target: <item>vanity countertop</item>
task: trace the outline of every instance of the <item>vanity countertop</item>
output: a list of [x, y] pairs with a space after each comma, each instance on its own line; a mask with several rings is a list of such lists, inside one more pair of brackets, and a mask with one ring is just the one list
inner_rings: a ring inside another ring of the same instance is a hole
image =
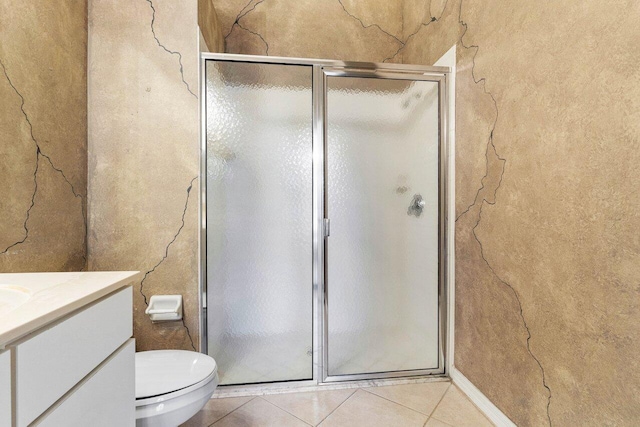
[[0, 274], [0, 350], [12, 342], [84, 306], [128, 285], [141, 278], [141, 273], [134, 271], [110, 271], [106, 272], [23, 273], [12, 273]]

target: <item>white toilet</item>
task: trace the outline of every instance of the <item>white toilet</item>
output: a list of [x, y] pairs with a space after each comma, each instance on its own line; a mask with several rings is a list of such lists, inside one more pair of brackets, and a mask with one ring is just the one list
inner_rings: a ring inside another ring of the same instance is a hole
[[189, 419], [203, 408], [212, 395], [218, 384], [217, 366], [215, 360], [207, 355], [191, 351], [177, 350], [156, 350], [135, 353], [136, 422], [136, 427], [175, 427]]

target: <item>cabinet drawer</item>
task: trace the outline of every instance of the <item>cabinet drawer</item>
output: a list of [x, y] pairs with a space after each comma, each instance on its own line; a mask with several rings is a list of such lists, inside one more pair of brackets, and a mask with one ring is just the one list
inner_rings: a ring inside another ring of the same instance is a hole
[[17, 427], [26, 426], [34, 420], [88, 374], [132, 336], [132, 288], [127, 287], [80, 311], [73, 313], [63, 321], [17, 345], [15, 349], [16, 389], [16, 417]]
[[108, 427], [133, 427], [135, 423], [135, 347], [134, 342], [132, 338], [127, 344], [105, 362], [88, 378], [75, 389], [57, 406], [44, 416], [36, 425], [44, 427], [73, 427], [77, 426]]

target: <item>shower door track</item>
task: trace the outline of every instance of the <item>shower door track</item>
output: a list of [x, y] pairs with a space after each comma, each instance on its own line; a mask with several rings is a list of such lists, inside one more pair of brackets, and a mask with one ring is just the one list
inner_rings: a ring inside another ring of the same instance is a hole
[[[372, 380], [387, 382], [416, 382], [445, 376], [447, 363], [447, 315], [448, 297], [447, 286], [448, 208], [448, 101], [449, 67], [340, 61], [332, 60], [215, 53], [201, 53], [200, 70], [200, 159], [200, 219], [201, 223], [200, 236], [200, 352], [207, 353], [207, 334], [206, 205], [206, 66], [206, 60], [251, 63], [312, 66], [312, 103], [313, 118], [312, 129], [313, 235], [312, 298], [313, 304], [312, 379], [223, 386], [225, 394], [299, 387], [312, 387], [346, 382], [360, 384]], [[326, 130], [326, 76], [385, 78], [408, 80], [424, 80], [437, 82], [439, 86], [439, 200], [438, 239], [438, 368], [329, 376], [327, 362], [328, 355], [327, 302], [325, 290], [325, 209], [326, 191], [325, 184], [326, 166], [325, 162], [326, 152], [325, 136]]]

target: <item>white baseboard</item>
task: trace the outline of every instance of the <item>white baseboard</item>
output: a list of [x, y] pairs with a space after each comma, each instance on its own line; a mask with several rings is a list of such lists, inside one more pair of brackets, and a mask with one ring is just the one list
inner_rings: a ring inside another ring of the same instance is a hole
[[472, 382], [463, 375], [460, 371], [453, 367], [450, 372], [450, 376], [453, 382], [461, 391], [465, 393], [474, 404], [486, 415], [489, 420], [499, 427], [516, 427], [516, 425], [478, 389]]

